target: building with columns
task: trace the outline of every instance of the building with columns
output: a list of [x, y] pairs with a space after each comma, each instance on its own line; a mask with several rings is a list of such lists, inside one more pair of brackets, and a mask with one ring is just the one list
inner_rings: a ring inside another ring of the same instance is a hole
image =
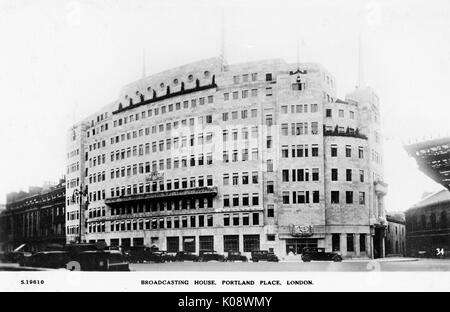
[[45, 249], [47, 246], [55, 244], [63, 245], [65, 241], [65, 182], [62, 178], [58, 184], [35, 187], [30, 187], [28, 192], [15, 192], [7, 194], [6, 205], [6, 209], [0, 212], [0, 244], [3, 250], [10, 251], [24, 244], [27, 251], [37, 251]]
[[[314, 63], [290, 64], [278, 59], [228, 65], [220, 58], [212, 58], [178, 67], [140, 79], [122, 88], [117, 100], [71, 127], [68, 132], [66, 199], [66, 241], [104, 241], [109, 245], [153, 245], [170, 252], [182, 250], [198, 253], [202, 248], [223, 253], [234, 249], [247, 254], [256, 249], [273, 250], [277, 255], [300, 254], [303, 247], [316, 246], [339, 252], [344, 257], [383, 257], [386, 222], [383, 198], [387, 191], [383, 176], [382, 139], [378, 97], [370, 87], [357, 88], [341, 100], [336, 97], [336, 80], [322, 65]], [[71, 196], [80, 190], [86, 191], [86, 196]]]

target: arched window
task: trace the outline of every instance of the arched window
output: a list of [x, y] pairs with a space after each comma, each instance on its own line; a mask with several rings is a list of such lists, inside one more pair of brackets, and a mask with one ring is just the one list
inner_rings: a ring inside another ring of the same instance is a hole
[[430, 216], [430, 220], [431, 226], [432, 229], [436, 228], [436, 216], [433, 212]]
[[443, 228], [447, 228], [447, 213], [446, 211], [442, 211], [440, 215], [440, 227]]
[[144, 95], [142, 94], [140, 94], [140, 101], [143, 102], [144, 102]]
[[421, 228], [422, 230], [426, 229], [426, 217], [427, 216], [423, 215], [421, 217]]
[[129, 102], [130, 106], [133, 105], [133, 99], [131, 98], [129, 98]]

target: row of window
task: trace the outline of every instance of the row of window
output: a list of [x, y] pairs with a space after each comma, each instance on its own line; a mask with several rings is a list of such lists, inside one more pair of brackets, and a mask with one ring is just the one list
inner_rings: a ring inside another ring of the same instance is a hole
[[[223, 195], [223, 208], [230, 207], [250, 206], [250, 195], [248, 194], [244, 194], [240, 195], [238, 194], [233, 194], [231, 198], [230, 199], [230, 195]], [[259, 194], [257, 193], [253, 193], [251, 199], [251, 205], [254, 206], [258, 206], [259, 204]], [[242, 200], [240, 200], [240, 197], [242, 197]]]
[[[319, 191], [291, 191], [293, 192], [287, 191], [283, 191], [282, 194], [282, 200], [283, 204], [309, 204], [312, 199], [312, 203], [319, 203], [320, 201], [320, 195]], [[312, 193], [312, 198], [310, 198], [310, 193]], [[291, 192], [292, 194], [292, 201], [290, 200], [291, 198]]]
[[310, 112], [313, 113], [318, 112], [318, 104], [309, 104], [311, 105], [305, 104], [297, 104], [295, 105], [290, 105], [290, 109], [289, 111], [289, 106], [285, 105], [282, 105], [281, 108], [281, 114], [286, 114], [291, 113], [289, 114], [302, 113], [308, 113], [308, 106], [310, 106]]
[[[227, 173], [223, 174], [223, 186], [230, 185], [230, 175], [231, 177], [231, 184], [234, 185], [239, 185], [239, 173], [232, 173], [231, 175]], [[248, 185], [250, 180], [249, 173], [247, 172], [242, 172], [241, 177], [241, 183], [244, 185]], [[258, 172], [254, 170], [251, 174], [251, 183], [254, 184], [258, 184]]]
[[[239, 111], [234, 111], [230, 112], [226, 112], [222, 113], [222, 121], [235, 120], [237, 120], [239, 117]], [[242, 119], [246, 119], [249, 117], [248, 112], [249, 111], [245, 109], [240, 111], [240, 118]], [[256, 118], [258, 110], [256, 109], [251, 109], [250, 112], [250, 118]]]
[[365, 252], [366, 250], [366, 234], [359, 234], [349, 233], [347, 234], [332, 234], [332, 250], [336, 252], [342, 251], [341, 250], [341, 235], [345, 235], [344, 240], [345, 238], [346, 244], [346, 251], [349, 252], [355, 252], [356, 248], [356, 239], [359, 235], [359, 251], [361, 252]]
[[[291, 181], [294, 182], [298, 182], [309, 181], [310, 179], [310, 169], [306, 168], [307, 169], [283, 169], [282, 172], [282, 182], [287, 182]], [[319, 181], [319, 168], [312, 168], [311, 171], [311, 181]]]
[[[338, 109], [338, 117], [341, 118], [345, 118], [345, 113], [344, 109]], [[333, 110], [331, 109], [326, 109], [326, 117], [331, 118], [333, 117]], [[349, 111], [349, 119], [355, 119], [355, 112], [353, 111]]]
[[145, 219], [139, 219], [116, 221], [111, 221], [110, 228], [110, 232], [130, 231], [143, 230], [149, 230], [187, 228], [192, 228], [213, 227], [213, 215], [193, 215], [191, 216], [180, 216], [159, 218]]
[[[184, 127], [188, 125], [188, 119], [182, 119], [180, 122], [179, 120], [172, 122], [166, 123], [162, 123], [157, 126], [148, 127], [137, 130], [132, 131], [111, 137], [111, 144], [122, 142], [126, 140], [130, 140], [138, 137], [142, 137], [145, 132], [145, 135], [150, 135], [150, 131], [153, 135], [158, 132], [160, 133], [166, 131], [171, 131], [172, 129], [177, 130], [180, 126]], [[197, 117], [199, 125], [204, 123], [209, 124], [213, 123], [212, 122], [212, 115], [201, 116]], [[189, 126], [192, 127], [195, 125], [195, 118], [189, 118]]]
[[79, 155], [79, 150], [78, 148], [76, 149], [71, 151], [67, 153], [67, 159], [74, 157]]
[[[239, 93], [241, 93], [241, 97], [242, 99], [249, 98], [249, 96], [253, 97], [257, 97], [258, 95], [258, 89], [255, 88], [255, 89], [248, 90], [248, 89], [241, 90], [241, 92], [237, 91], [235, 91], [231, 92], [231, 99], [236, 100], [240, 99], [239, 98]], [[230, 99], [230, 93], [226, 92], [225, 94], [224, 92], [224, 101], [229, 101]]]
[[[308, 135], [309, 123], [307, 122], [303, 122], [299, 123], [291, 123], [291, 130], [290, 134], [293, 135]], [[311, 129], [311, 134], [316, 136], [319, 132], [318, 122], [312, 122], [310, 123]], [[282, 123], [281, 126], [281, 135], [286, 136], [290, 135], [289, 134], [289, 124], [287, 123]]]
[[[359, 194], [358, 199], [359, 204], [361, 205], [365, 205], [366, 199], [365, 192], [360, 192], [346, 191], [341, 193], [345, 194], [345, 203], [348, 204], [353, 204], [354, 202], [354, 192], [356, 196], [357, 195]], [[331, 191], [331, 203], [334, 204], [339, 204], [341, 198], [340, 193], [342, 192], [339, 191]]]
[[[208, 186], [213, 186], [213, 179], [211, 174], [206, 177], [206, 186], [204, 176], [195, 177], [191, 177], [189, 181], [189, 188], [188, 185], [188, 178], [182, 178], [180, 183], [180, 179], [176, 177], [173, 181], [173, 185], [171, 179], [166, 179], [166, 181], [160, 180], [159, 183], [153, 182], [150, 186], [150, 183], [143, 183], [119, 187], [111, 188], [111, 197], [120, 196], [130, 195], [135, 194], [140, 194], [152, 192], [170, 190], [174, 189], [174, 190]], [[196, 185], [196, 181], [198, 182]]]
[[[241, 80], [240, 80], [242, 77], [242, 82], [250, 82], [250, 78], [252, 82], [254, 82], [258, 80], [258, 73], [256, 73], [246, 74], [248, 73], [241, 75], [234, 75], [233, 78], [233, 83], [235, 84], [239, 84]], [[267, 73], [266, 76], [266, 81], [272, 81], [272, 75], [271, 73]]]
[[[331, 171], [331, 181], [338, 181], [339, 179], [339, 170], [336, 168], [332, 168]], [[353, 170], [351, 169], [346, 169], [345, 172], [345, 181], [350, 182], [354, 181], [353, 180]], [[364, 170], [359, 170], [359, 182], [364, 182]]]
[[141, 204], [128, 205], [114, 208], [111, 209], [111, 216], [118, 215], [127, 215], [139, 213], [159, 212], [168, 211], [174, 211], [190, 209], [194, 209], [213, 208], [213, 198], [209, 196], [207, 197], [193, 198], [187, 199], [165, 200], [163, 199], [149, 203]]
[[200, 105], [204, 105], [206, 103], [210, 104], [214, 103], [214, 95], [210, 95], [206, 97], [201, 97], [197, 99], [186, 100], [182, 102], [184, 103], [179, 102], [172, 104], [165, 105], [137, 113], [115, 120], [113, 122], [114, 127], [122, 126], [130, 122], [138, 121], [141, 119], [149, 118], [153, 116], [157, 116], [161, 114], [161, 115], [175, 111], [189, 108], [189, 102], [191, 108], [197, 107], [197, 102], [199, 106]]
[[[308, 157], [309, 155], [309, 149], [308, 144], [302, 145], [304, 144], [299, 144], [301, 145], [292, 145], [291, 148], [291, 156], [292, 158], [299, 157]], [[312, 144], [311, 149], [311, 156], [314, 157], [318, 157], [319, 155], [319, 148], [318, 144]], [[282, 145], [282, 147], [281, 154], [282, 158], [289, 158], [289, 146], [287, 145]]]

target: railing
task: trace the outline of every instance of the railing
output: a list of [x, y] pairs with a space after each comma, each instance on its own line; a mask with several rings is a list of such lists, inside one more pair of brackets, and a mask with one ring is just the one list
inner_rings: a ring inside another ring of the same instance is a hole
[[151, 199], [164, 198], [182, 197], [187, 196], [202, 195], [210, 195], [214, 196], [217, 195], [217, 189], [216, 185], [211, 187], [202, 187], [176, 190], [155, 192], [153, 193], [138, 194], [116, 197], [109, 198], [105, 199], [105, 204], [113, 204], [126, 202], [139, 201]]
[[326, 129], [326, 127], [324, 124], [323, 129], [324, 136], [333, 136], [352, 137], [367, 140], [368, 138], [367, 136], [359, 132], [359, 130], [357, 127], [354, 131], [350, 131], [350, 129], [348, 126], [345, 131], [339, 131], [339, 129], [337, 125], [333, 130]]

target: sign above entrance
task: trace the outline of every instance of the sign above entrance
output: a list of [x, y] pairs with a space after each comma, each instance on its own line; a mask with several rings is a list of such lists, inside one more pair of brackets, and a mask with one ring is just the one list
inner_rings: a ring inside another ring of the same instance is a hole
[[292, 236], [299, 237], [305, 237], [312, 236], [313, 234], [313, 229], [312, 225], [297, 225], [291, 224], [290, 227], [290, 232]]

